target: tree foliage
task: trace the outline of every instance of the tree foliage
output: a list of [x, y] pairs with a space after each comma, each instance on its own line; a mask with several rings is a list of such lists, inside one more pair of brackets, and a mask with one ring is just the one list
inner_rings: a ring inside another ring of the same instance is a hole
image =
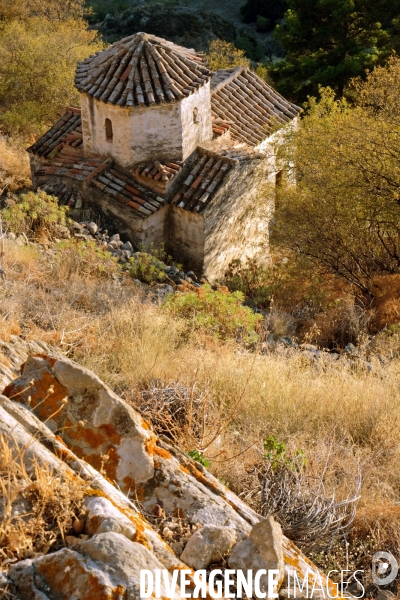
[[250, 64], [250, 60], [245, 57], [245, 50], [237, 49], [232, 43], [217, 39], [210, 43], [208, 55], [207, 57], [212, 70], [235, 67], [243, 65], [248, 67]]
[[78, 102], [79, 96], [74, 86], [74, 74], [77, 61], [104, 47], [95, 32], [88, 30], [86, 21], [82, 18], [85, 12], [84, 0], [66, 0], [62, 2], [54, 0], [0, 0], [0, 127], [7, 134], [39, 134], [61, 114], [67, 105]]
[[278, 189], [276, 240], [299, 256], [307, 257], [323, 271], [337, 274], [367, 294], [373, 294], [372, 280], [375, 275], [400, 273], [400, 105], [399, 101], [400, 83], [400, 58], [392, 57], [385, 68], [379, 67], [369, 74], [365, 83], [358, 80], [353, 87], [357, 97], [357, 106], [349, 107], [345, 100], [336, 101], [332, 89], [321, 90], [321, 101], [311, 99], [308, 112], [297, 131], [289, 132], [280, 152], [286, 153], [290, 145], [293, 153], [284, 157], [287, 165], [294, 159], [297, 173], [297, 184]]
[[350, 79], [364, 74], [366, 69], [374, 66], [380, 60], [386, 57], [392, 42], [390, 33], [394, 30], [396, 19], [400, 14], [400, 0], [287, 0], [288, 10], [285, 15], [284, 23], [276, 27], [275, 36], [287, 52], [285, 60], [277, 63], [271, 74], [280, 91], [299, 102], [307, 99], [307, 95], [317, 93], [319, 85], [332, 87], [340, 98]]
[[3, 24], [11, 21], [15, 19], [25, 19], [33, 17], [43, 17], [51, 21], [64, 21], [70, 19], [81, 19], [88, 12], [85, 8], [85, 0], [64, 0], [61, 2], [58, 0], [0, 0], [0, 20]]
[[[243, 20], [246, 23], [254, 22], [259, 23], [258, 17], [268, 20], [268, 29], [272, 29], [278, 21], [282, 19], [287, 8], [287, 4], [286, 0], [248, 0], [241, 8], [241, 12]], [[258, 30], [263, 30], [259, 26], [258, 24]]]
[[43, 128], [54, 121], [66, 107], [79, 101], [79, 95], [74, 86], [74, 75], [77, 62], [102, 47], [94, 31], [88, 31], [85, 23], [81, 20], [71, 19], [51, 22], [42, 16], [23, 20], [14, 20], [4, 26], [0, 32], [0, 103], [1, 111], [0, 122], [6, 133], [40, 133]]

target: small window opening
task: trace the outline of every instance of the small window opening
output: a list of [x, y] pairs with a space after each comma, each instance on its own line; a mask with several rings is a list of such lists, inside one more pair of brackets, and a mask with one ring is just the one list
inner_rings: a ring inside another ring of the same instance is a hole
[[198, 109], [196, 106], [193, 111], [193, 121], [194, 123], [198, 123], [199, 122], [198, 113]]
[[275, 185], [278, 186], [282, 186], [282, 185], [284, 181], [284, 174], [283, 169], [275, 174]]
[[105, 120], [106, 140], [110, 142], [112, 142], [113, 138], [113, 131], [111, 119], [107, 118]]

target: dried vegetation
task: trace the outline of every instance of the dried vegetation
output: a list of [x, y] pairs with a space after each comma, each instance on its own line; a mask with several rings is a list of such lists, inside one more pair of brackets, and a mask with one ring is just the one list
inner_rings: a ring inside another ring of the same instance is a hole
[[[58, 346], [68, 355], [93, 370], [126, 400], [152, 420], [157, 431], [171, 439], [184, 450], [209, 463], [211, 471], [258, 510], [261, 506], [260, 471], [264, 469], [263, 442], [270, 435], [285, 442], [288, 457], [303, 449], [306, 461], [304, 474], [311, 480], [320, 481], [322, 474], [327, 499], [334, 491], [336, 502], [356, 493], [359, 470], [362, 478], [358, 511], [348, 538], [350, 543], [349, 564], [354, 566], [376, 549], [390, 548], [397, 553], [400, 549], [400, 478], [398, 469], [400, 436], [397, 424], [400, 417], [399, 369], [397, 360], [386, 360], [384, 368], [378, 359], [370, 358], [374, 365], [373, 372], [354, 369], [344, 363], [322, 362], [314, 366], [298, 352], [282, 355], [275, 353], [264, 354], [234, 341], [223, 342], [196, 328], [188, 336], [188, 322], [141, 295], [129, 276], [119, 276], [111, 269], [96, 277], [98, 256], [93, 252], [83, 256], [77, 252], [71, 259], [74, 269], [54, 258], [54, 250], [7, 244], [6, 251], [7, 286], [0, 286], [0, 338], [20, 331], [26, 338], [45, 340]], [[381, 334], [381, 347], [394, 357], [399, 354], [400, 340], [396, 332], [391, 337]], [[323, 553], [314, 556], [325, 568], [342, 560], [339, 546], [335, 555]]]
[[27, 470], [24, 458], [26, 448], [19, 448], [0, 436], [0, 567], [4, 568], [13, 562], [49, 552], [63, 546], [65, 535], [72, 529], [74, 520], [79, 516], [85, 488], [85, 484], [80, 479], [61, 475], [36, 463]]

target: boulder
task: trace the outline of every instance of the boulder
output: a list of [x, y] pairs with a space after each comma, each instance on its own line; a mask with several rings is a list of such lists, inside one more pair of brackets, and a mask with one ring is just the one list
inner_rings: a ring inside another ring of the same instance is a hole
[[[94, 535], [91, 539], [79, 542], [71, 549], [63, 549], [55, 553], [22, 562], [10, 568], [9, 577], [15, 584], [19, 593], [24, 593], [23, 600], [46, 600], [50, 599], [65, 600], [139, 600], [140, 569], [165, 569], [164, 565], [157, 559], [151, 551], [139, 543], [130, 541], [116, 531]], [[167, 596], [163, 583], [161, 589], [162, 596]], [[179, 599], [177, 592], [174, 597]]]
[[87, 228], [90, 233], [90, 234], [94, 235], [97, 233], [98, 229], [98, 227], [96, 223], [94, 222], [90, 222], [89, 224], [88, 222]]
[[190, 538], [181, 556], [181, 560], [191, 567], [196, 570], [204, 569], [214, 562], [220, 562], [229, 552], [236, 541], [236, 535], [233, 529], [226, 527], [220, 527], [219, 526], [204, 526], [193, 534]]
[[155, 437], [146, 422], [92, 373], [69, 360], [53, 358], [42, 355], [34, 355], [29, 357], [23, 368], [21, 377], [5, 388], [4, 393], [32, 410], [39, 419], [46, 422], [48, 427], [54, 432], [60, 432], [65, 443], [70, 447], [74, 447], [75, 453], [98, 470], [106, 460], [106, 474], [126, 491], [135, 489], [136, 485], [147, 481], [154, 476], [154, 461], [148, 449], [154, 442]]

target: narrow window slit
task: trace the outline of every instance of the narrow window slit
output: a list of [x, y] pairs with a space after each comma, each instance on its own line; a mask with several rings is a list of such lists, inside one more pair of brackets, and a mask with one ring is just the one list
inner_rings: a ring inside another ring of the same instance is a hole
[[107, 118], [105, 120], [106, 139], [108, 142], [112, 142], [113, 140], [113, 131], [111, 119]]

